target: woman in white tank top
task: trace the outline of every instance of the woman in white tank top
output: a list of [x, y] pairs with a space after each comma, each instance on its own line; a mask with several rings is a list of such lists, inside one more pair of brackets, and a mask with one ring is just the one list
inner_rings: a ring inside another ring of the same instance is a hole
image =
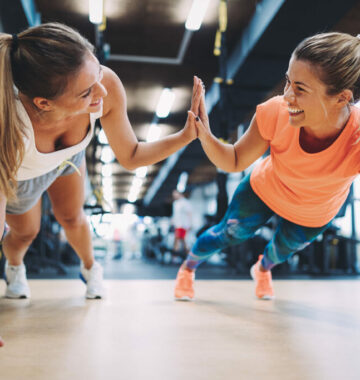
[[[125, 90], [118, 76], [110, 69], [100, 65], [93, 53], [93, 46], [75, 30], [61, 24], [51, 23], [27, 29], [18, 35], [0, 34], [0, 158], [0, 234], [3, 234], [5, 219], [10, 228], [2, 242], [3, 252], [6, 257], [7, 296], [13, 298], [30, 297], [23, 260], [29, 246], [39, 231], [41, 212], [39, 199], [33, 199], [34, 205], [11, 209], [11, 205], [21, 202], [21, 191], [17, 193], [17, 186], [26, 182], [41, 180], [41, 185], [33, 182], [34, 188], [50, 186], [39, 191], [48, 191], [55, 217], [64, 229], [69, 242], [81, 259], [81, 276], [87, 284], [86, 296], [90, 298], [100, 298], [104, 295], [102, 283], [102, 268], [94, 259], [89, 225], [83, 212], [85, 161], [80, 154], [91, 140], [95, 119], [99, 118], [114, 154], [121, 165], [129, 170], [159, 162], [189, 143], [197, 137], [192, 113], [181, 131], [152, 143], [138, 142], [127, 116]], [[195, 77], [191, 109], [194, 113], [198, 108], [202, 91], [200, 81]], [[64, 160], [77, 167], [82, 175], [63, 169]]]

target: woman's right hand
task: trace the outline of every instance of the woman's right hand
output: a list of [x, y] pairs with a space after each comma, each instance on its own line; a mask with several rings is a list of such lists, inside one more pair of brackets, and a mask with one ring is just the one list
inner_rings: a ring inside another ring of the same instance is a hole
[[199, 106], [196, 114], [196, 111], [195, 113], [195, 117], [196, 117], [195, 121], [198, 134], [198, 139], [203, 140], [211, 135], [211, 131], [210, 128], [208, 115], [206, 110], [205, 99], [205, 87], [203, 83], [200, 78], [198, 78], [200, 81], [202, 88], [201, 96]]

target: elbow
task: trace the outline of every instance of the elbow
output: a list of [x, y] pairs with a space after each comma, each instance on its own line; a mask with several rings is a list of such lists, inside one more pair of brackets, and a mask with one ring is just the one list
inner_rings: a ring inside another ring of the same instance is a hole
[[136, 165], [130, 160], [130, 161], [125, 163], [121, 163], [121, 166], [127, 170], [129, 171], [133, 171], [139, 167], [140, 166]]
[[136, 156], [138, 145], [137, 143], [136, 146], [124, 156], [117, 155], [116, 158], [119, 164], [125, 169], [129, 171], [132, 171], [136, 169], [141, 166], [140, 164], [135, 161], [137, 160]]

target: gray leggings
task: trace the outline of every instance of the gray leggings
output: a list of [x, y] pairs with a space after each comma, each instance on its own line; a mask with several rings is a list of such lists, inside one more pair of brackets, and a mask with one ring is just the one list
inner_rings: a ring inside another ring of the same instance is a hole
[[[76, 170], [69, 164], [64, 167], [61, 166], [41, 176], [23, 181], [18, 181], [17, 196], [17, 200], [8, 202], [6, 206], [6, 214], [14, 214], [21, 215], [28, 211], [38, 202], [42, 195], [52, 184], [58, 177], [72, 174]], [[81, 151], [70, 158], [68, 161], [72, 162], [76, 167], [80, 166], [85, 156], [85, 151]]]

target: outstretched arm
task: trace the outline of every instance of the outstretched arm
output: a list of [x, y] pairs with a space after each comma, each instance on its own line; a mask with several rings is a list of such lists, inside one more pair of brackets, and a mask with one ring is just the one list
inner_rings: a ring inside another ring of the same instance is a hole
[[210, 130], [209, 121], [205, 106], [205, 95], [203, 90], [199, 108], [199, 116], [196, 120], [196, 124], [198, 131], [198, 136], [201, 142], [203, 148], [206, 154], [212, 163], [219, 168], [227, 172], [238, 172], [244, 170], [265, 153], [269, 146], [269, 141], [263, 139], [259, 132], [256, 120], [256, 114], [252, 119], [249, 127], [244, 134], [235, 144], [225, 144], [215, 137]]
[[[109, 94], [104, 98], [104, 113], [101, 119], [101, 123], [107, 137], [110, 145], [117, 159], [122, 166], [129, 170], [133, 170], [138, 167], [150, 165], [160, 161], [166, 158], [195, 139], [197, 135], [193, 114], [189, 114], [184, 128], [180, 131], [154, 142], [139, 142], [134, 133], [127, 115], [126, 94], [123, 86], [117, 75], [108, 68], [104, 68], [104, 78], [102, 82]], [[195, 77], [194, 81], [191, 111], [195, 112], [199, 106], [201, 95], [201, 83], [199, 79]]]

